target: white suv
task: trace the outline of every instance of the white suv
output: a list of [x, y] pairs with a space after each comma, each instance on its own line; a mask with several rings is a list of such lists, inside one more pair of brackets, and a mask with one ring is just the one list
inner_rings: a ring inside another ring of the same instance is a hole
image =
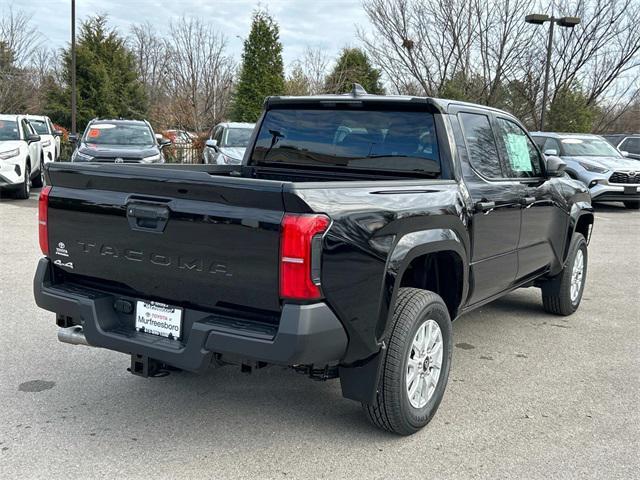
[[49, 117], [45, 116], [27, 115], [27, 119], [36, 132], [41, 138], [41, 142], [45, 163], [58, 160], [60, 155], [60, 145], [62, 133], [61, 131], [55, 129]]
[[24, 115], [0, 115], [0, 189], [7, 190], [15, 190], [18, 198], [25, 199], [29, 198], [31, 186], [40, 187], [44, 184], [44, 158], [41, 143], [41, 139]]

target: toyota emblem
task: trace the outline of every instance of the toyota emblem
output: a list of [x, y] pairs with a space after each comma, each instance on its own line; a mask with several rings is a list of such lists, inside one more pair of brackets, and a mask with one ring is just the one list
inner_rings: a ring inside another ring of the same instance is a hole
[[631, 172], [628, 172], [628, 175], [631, 177], [633, 177], [637, 175], [637, 172], [633, 171], [629, 171]]
[[116, 158], [115, 161], [115, 163], [122, 163], [124, 162], [123, 158]]

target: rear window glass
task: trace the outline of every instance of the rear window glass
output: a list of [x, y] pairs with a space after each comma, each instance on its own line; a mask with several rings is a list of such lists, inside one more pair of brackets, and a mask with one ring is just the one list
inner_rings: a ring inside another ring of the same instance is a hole
[[274, 109], [267, 112], [263, 121], [252, 156], [252, 163], [259, 165], [275, 165], [325, 167], [340, 167], [350, 170], [385, 171], [424, 174], [431, 176], [439, 176], [441, 168], [433, 115], [426, 112], [400, 111], [285, 109]]

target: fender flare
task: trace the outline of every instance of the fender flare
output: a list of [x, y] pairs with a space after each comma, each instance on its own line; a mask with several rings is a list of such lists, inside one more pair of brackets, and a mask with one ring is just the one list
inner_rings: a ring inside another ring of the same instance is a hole
[[414, 231], [399, 237], [388, 255], [384, 278], [383, 293], [380, 300], [378, 322], [376, 328], [376, 336], [381, 345], [381, 350], [368, 358], [354, 365], [338, 367], [343, 397], [367, 403], [373, 402], [377, 393], [380, 372], [385, 346], [382, 341], [386, 334], [393, 315], [393, 305], [396, 299], [402, 277], [413, 260], [426, 254], [448, 251], [453, 252], [461, 258], [463, 269], [463, 280], [461, 296], [461, 305], [468, 294], [469, 261], [468, 254], [468, 235], [463, 237], [451, 228], [434, 228], [434, 229]]
[[[572, 238], [575, 233], [576, 229], [581, 218], [585, 216], [590, 216], [591, 218], [590, 224], [594, 225], [594, 209], [590, 202], [580, 201], [573, 204], [569, 215], [569, 222], [567, 234], [567, 237], [563, 251], [562, 264], [566, 262], [569, 246]], [[591, 229], [585, 239], [589, 244], [592, 229]]]

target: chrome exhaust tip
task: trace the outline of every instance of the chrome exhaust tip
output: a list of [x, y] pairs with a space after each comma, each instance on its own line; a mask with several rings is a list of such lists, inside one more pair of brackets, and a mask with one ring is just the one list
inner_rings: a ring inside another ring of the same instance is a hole
[[83, 332], [83, 328], [77, 325], [72, 327], [64, 328], [59, 328], [57, 335], [59, 341], [65, 343], [76, 345], [80, 345], [91, 346], [87, 341]]

